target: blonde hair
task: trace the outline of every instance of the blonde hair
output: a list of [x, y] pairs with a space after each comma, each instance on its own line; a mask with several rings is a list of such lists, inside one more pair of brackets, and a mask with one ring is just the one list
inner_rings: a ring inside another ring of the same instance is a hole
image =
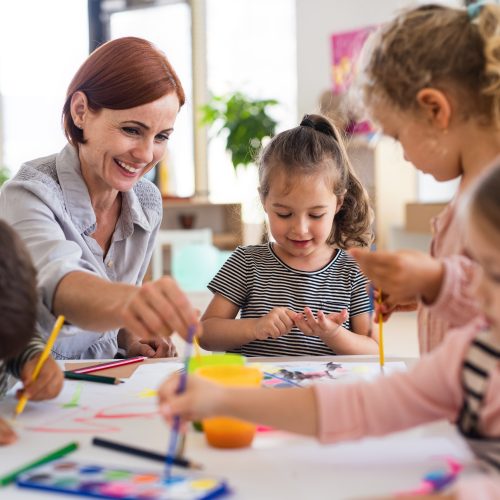
[[351, 165], [339, 133], [331, 121], [320, 115], [305, 115], [300, 125], [276, 135], [261, 152], [258, 160], [259, 174], [259, 191], [263, 201], [267, 197], [274, 174], [278, 171], [284, 171], [291, 187], [295, 175], [305, 176], [323, 172], [331, 179], [333, 193], [339, 198], [343, 197], [343, 204], [335, 217], [333, 227], [327, 243], [345, 249], [356, 246], [369, 246], [374, 238], [371, 226], [373, 217], [366, 191], [356, 175]]
[[426, 5], [405, 12], [386, 25], [375, 35], [364, 70], [363, 90], [366, 104], [369, 106], [374, 96], [381, 96], [404, 110], [417, 109], [416, 95], [421, 88], [432, 87], [456, 93], [458, 110], [465, 120], [473, 115], [481, 117], [486, 124], [500, 125], [500, 7], [495, 5], [485, 5], [480, 8], [479, 15], [472, 19], [466, 10], [436, 5]]

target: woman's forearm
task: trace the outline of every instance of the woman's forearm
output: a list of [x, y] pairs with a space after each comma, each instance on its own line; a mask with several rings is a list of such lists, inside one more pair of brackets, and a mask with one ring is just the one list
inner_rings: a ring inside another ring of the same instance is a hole
[[72, 272], [62, 278], [56, 289], [53, 301], [53, 310], [55, 315], [63, 314], [67, 321], [84, 329], [101, 332], [123, 327], [123, 311], [129, 299], [137, 290], [136, 286], [119, 283], [111, 283], [99, 277], [83, 272]]

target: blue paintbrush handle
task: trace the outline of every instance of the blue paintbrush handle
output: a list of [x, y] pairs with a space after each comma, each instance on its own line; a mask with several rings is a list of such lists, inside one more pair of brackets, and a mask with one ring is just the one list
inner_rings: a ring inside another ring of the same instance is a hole
[[[177, 444], [179, 432], [180, 430], [181, 420], [179, 416], [175, 415], [173, 419], [170, 441], [166, 458], [166, 474], [167, 478], [170, 477], [170, 473], [176, 453]], [[190, 326], [188, 330], [188, 336], [184, 359], [184, 369], [180, 377], [179, 385], [175, 393], [180, 394], [184, 392], [186, 388], [189, 362], [191, 355], [192, 346], [196, 328], [195, 326]]]

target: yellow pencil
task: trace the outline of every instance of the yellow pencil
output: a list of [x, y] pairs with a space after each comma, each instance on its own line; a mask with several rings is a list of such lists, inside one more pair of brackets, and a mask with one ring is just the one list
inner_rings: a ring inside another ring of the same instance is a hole
[[[45, 362], [49, 356], [56, 339], [63, 324], [65, 320], [64, 316], [60, 315], [57, 319], [48, 340], [42, 353], [39, 358], [32, 375], [31, 380], [34, 381], [37, 379], [40, 372]], [[23, 394], [20, 398], [15, 409], [15, 416], [19, 415], [23, 411], [26, 404], [29, 399]]]
[[382, 290], [379, 288], [378, 293], [379, 314], [378, 317], [379, 339], [379, 360], [381, 368], [384, 366], [384, 350], [383, 327], [383, 316], [380, 310], [380, 307], [382, 303]]
[[201, 351], [198, 340], [197, 336], [194, 336], [193, 338], [193, 342], [195, 350], [195, 355], [197, 360], [200, 361], [201, 361]]

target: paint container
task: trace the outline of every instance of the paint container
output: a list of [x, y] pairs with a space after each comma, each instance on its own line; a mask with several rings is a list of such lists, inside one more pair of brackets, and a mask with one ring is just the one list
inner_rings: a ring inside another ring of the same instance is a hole
[[245, 357], [241, 355], [237, 354], [227, 353], [216, 353], [214, 354], [197, 356], [195, 355], [191, 356], [188, 366], [188, 373], [195, 373], [198, 368], [207, 366], [236, 365], [241, 366], [245, 364]]
[[[207, 440], [210, 445], [219, 448], [240, 448], [250, 446], [253, 440], [257, 428], [254, 424], [237, 419], [222, 416], [218, 417], [208, 418], [203, 420], [203, 429]], [[217, 382], [225, 386], [240, 387], [259, 387], [262, 380], [262, 372], [257, 368], [248, 366], [228, 365], [203, 366], [197, 369], [196, 374], [207, 379]]]
[[[213, 354], [197, 356], [195, 355], [190, 358], [188, 366], [188, 373], [195, 373], [197, 369], [203, 366], [237, 365], [241, 366], [245, 364], [245, 357], [241, 355], [232, 353], [216, 353]], [[201, 432], [203, 429], [202, 423], [198, 421], [193, 421], [192, 424], [194, 429]]]

